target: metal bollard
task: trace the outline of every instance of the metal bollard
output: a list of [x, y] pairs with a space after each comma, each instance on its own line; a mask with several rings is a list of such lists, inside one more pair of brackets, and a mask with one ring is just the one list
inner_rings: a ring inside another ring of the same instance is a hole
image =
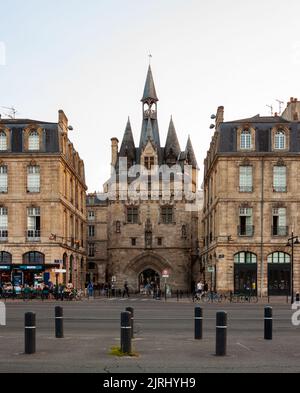
[[298, 291], [296, 294], [296, 302], [299, 303], [300, 303], [300, 294]]
[[179, 290], [177, 290], [177, 302], [179, 302]]
[[216, 324], [216, 356], [226, 356], [227, 352], [227, 313], [225, 312], [219, 312], [217, 313]]
[[30, 312], [25, 314], [25, 354], [34, 354], [36, 351], [36, 317], [35, 313]]
[[131, 320], [130, 318], [131, 324], [131, 337], [133, 340], [134, 336], [134, 309], [132, 307], [128, 307], [127, 306], [126, 311], [131, 313]]
[[55, 334], [56, 338], [64, 338], [63, 319], [63, 308], [61, 307], [56, 307], [55, 310]]
[[264, 314], [264, 339], [267, 340], [272, 340], [273, 338], [273, 311], [272, 307], [268, 307], [265, 307]]
[[200, 307], [195, 307], [195, 340], [202, 340], [203, 336], [203, 309]]
[[121, 352], [125, 354], [131, 354], [132, 350], [131, 337], [131, 313], [127, 312], [123, 312], [122, 314], [121, 312]]

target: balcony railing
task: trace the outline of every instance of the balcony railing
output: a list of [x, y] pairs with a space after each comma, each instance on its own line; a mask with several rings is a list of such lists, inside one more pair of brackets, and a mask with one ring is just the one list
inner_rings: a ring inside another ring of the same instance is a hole
[[40, 193], [40, 187], [36, 186], [30, 186], [32, 187], [28, 187], [27, 192], [28, 193]]
[[41, 231], [39, 230], [27, 230], [27, 240], [30, 241], [40, 241], [41, 235]]
[[239, 189], [241, 193], [252, 193], [253, 191], [253, 187], [251, 186], [240, 186]]
[[284, 193], [288, 192], [287, 191], [287, 187], [285, 186], [274, 186], [273, 188], [273, 192]]
[[252, 237], [254, 234], [254, 226], [238, 226], [238, 236], [243, 237]]
[[272, 236], [284, 237], [288, 235], [289, 228], [286, 226], [272, 226]]
[[3, 241], [7, 241], [8, 239], [8, 230], [4, 230], [0, 229], [0, 242]]

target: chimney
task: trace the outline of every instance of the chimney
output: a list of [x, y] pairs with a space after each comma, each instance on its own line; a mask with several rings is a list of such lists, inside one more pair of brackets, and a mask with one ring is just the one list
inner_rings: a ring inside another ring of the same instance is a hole
[[65, 114], [63, 110], [59, 110], [58, 115], [59, 113], [59, 119], [58, 121], [59, 125], [63, 131], [67, 133], [68, 131], [68, 119]]
[[112, 138], [111, 141], [111, 154], [112, 152], [111, 164], [114, 168], [117, 162], [118, 154], [118, 150], [119, 140], [116, 138]]

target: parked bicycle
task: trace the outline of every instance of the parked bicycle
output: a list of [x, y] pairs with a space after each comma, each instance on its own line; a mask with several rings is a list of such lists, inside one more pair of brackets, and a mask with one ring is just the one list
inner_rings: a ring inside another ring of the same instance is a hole
[[231, 293], [230, 296], [230, 302], [233, 303], [254, 303], [254, 304], [258, 303], [258, 298], [257, 296], [252, 294], [252, 293], [247, 294], [243, 293], [237, 293], [235, 294]]

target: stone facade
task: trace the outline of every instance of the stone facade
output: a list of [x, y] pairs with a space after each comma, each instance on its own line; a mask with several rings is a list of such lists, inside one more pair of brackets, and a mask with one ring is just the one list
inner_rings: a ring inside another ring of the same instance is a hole
[[[150, 174], [155, 175], [158, 168], [164, 165], [170, 169], [175, 165], [182, 176], [185, 164], [191, 167], [190, 179], [191, 193], [196, 197], [198, 168], [191, 141], [188, 141], [185, 151], [181, 151], [172, 118], [165, 147], [161, 147], [157, 115], [158, 100], [154, 84], [151, 67], [149, 67], [142, 103], [143, 109], [142, 129], [139, 146], [135, 144], [130, 122], [128, 121], [121, 145], [117, 138], [112, 138], [112, 178], [104, 185], [104, 190], [108, 195], [106, 199], [107, 206], [103, 203], [88, 204], [88, 211], [94, 210], [96, 215], [96, 231], [94, 239], [88, 238], [89, 243], [96, 246], [95, 256], [87, 260], [97, 264], [97, 269], [91, 264], [90, 277], [98, 277], [99, 283], [113, 283], [117, 288], [122, 288], [126, 280], [132, 291], [141, 291], [148, 282], [154, 282], [163, 289], [165, 281], [162, 275], [164, 270], [168, 271], [169, 276], [166, 280], [173, 290], [190, 290], [193, 285], [193, 274], [199, 255], [198, 232], [199, 225], [197, 205], [196, 201], [189, 202], [183, 192], [182, 198], [175, 197], [179, 184], [174, 177], [171, 181], [170, 195], [167, 200], [163, 195], [160, 180], [147, 181]], [[137, 179], [144, 177], [148, 186], [141, 198], [143, 185], [137, 186], [139, 197], [129, 198], [129, 189]], [[123, 175], [124, 168], [120, 163], [122, 159], [126, 159], [125, 171], [137, 165], [142, 165], [138, 175], [131, 177], [126, 172], [125, 185], [120, 179]], [[115, 198], [111, 198], [110, 191], [113, 183], [115, 187]], [[99, 216], [107, 219], [106, 227], [101, 218], [98, 225]], [[103, 200], [103, 195], [97, 195]]]
[[[1, 226], [0, 249], [1, 253], [0, 268], [1, 280], [13, 279], [14, 276], [22, 277], [23, 283], [34, 284], [35, 278], [44, 279], [47, 272], [49, 275], [48, 279], [53, 282], [65, 283], [72, 282], [76, 288], [81, 288], [85, 280], [86, 274], [85, 235], [86, 215], [86, 191], [84, 165], [68, 137], [69, 128], [67, 119], [63, 111], [59, 111], [59, 119], [58, 123], [41, 122], [33, 120], [11, 119], [0, 119], [0, 136], [2, 140], [0, 148], [0, 168], [2, 168], [0, 203], [1, 213]], [[56, 274], [54, 269], [64, 269], [68, 272]]]
[[292, 272], [295, 292], [300, 290], [300, 248], [295, 244], [293, 260], [291, 249], [287, 244], [290, 234], [299, 235], [300, 221], [299, 215], [300, 201], [299, 175], [300, 171], [300, 147], [299, 138], [300, 132], [299, 113], [300, 103], [296, 100], [292, 99], [287, 108], [281, 116], [263, 117], [258, 116], [248, 119], [224, 122], [224, 107], [219, 107], [216, 120], [216, 130], [205, 163], [204, 192], [204, 204], [202, 220], [203, 239], [202, 246], [202, 277], [209, 282], [211, 286], [219, 292], [240, 292], [250, 289], [260, 295], [285, 295], [291, 292]]

